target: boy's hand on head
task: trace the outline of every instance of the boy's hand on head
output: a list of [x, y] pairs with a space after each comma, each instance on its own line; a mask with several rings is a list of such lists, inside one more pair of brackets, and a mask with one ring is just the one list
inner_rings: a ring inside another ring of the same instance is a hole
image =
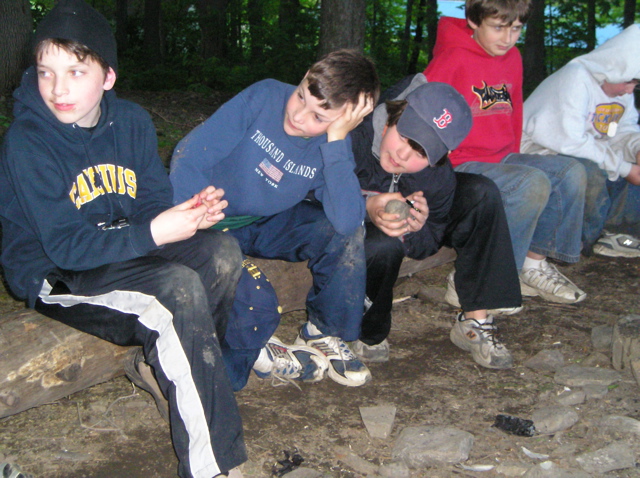
[[358, 126], [367, 115], [373, 111], [374, 106], [372, 97], [363, 93], [361, 93], [357, 104], [347, 103], [343, 114], [331, 123], [327, 130], [327, 142], [345, 139], [349, 132]]
[[630, 183], [634, 185], [640, 185], [640, 166], [637, 164], [635, 164], [631, 166], [631, 170], [625, 179]]

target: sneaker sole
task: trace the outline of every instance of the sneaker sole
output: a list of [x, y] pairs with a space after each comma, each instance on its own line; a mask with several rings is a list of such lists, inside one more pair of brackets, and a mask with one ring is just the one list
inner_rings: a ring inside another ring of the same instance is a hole
[[513, 360], [501, 365], [493, 365], [489, 362], [481, 355], [475, 352], [475, 348], [471, 346], [465, 338], [459, 336], [454, 326], [451, 330], [450, 335], [450, 339], [454, 345], [467, 352], [471, 353], [472, 357], [476, 363], [486, 368], [502, 370], [509, 369], [513, 367]]
[[342, 385], [352, 387], [358, 387], [363, 385], [370, 381], [372, 377], [369, 371], [362, 379], [356, 380], [347, 378], [341, 375], [331, 366], [330, 366], [328, 370], [328, 374], [329, 378]]
[[627, 252], [611, 248], [605, 245], [601, 244], [595, 244], [593, 247], [593, 253], [604, 256], [611, 257], [615, 257], [636, 258], [640, 257], [640, 251]]

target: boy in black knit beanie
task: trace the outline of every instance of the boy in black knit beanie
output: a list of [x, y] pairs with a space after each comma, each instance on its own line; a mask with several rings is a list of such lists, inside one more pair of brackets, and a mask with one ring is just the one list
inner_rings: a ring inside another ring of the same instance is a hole
[[220, 352], [219, 339], [223, 336], [241, 268], [241, 253], [234, 238], [208, 228], [224, 218], [224, 191], [209, 186], [177, 206], [172, 205], [172, 187], [158, 155], [156, 133], [149, 116], [141, 107], [116, 97], [113, 89], [117, 76], [116, 42], [107, 20], [82, 0], [61, 0], [40, 24], [34, 38], [35, 66], [28, 69], [15, 93], [15, 121], [6, 134], [0, 157], [0, 213], [3, 234], [2, 267], [13, 292], [42, 314], [119, 345], [142, 345], [142, 351], [125, 367], [132, 381], [151, 392], [170, 423], [174, 447], [179, 459], [179, 477], [210, 478], [216, 476], [242, 476], [236, 467], [246, 460], [241, 420]]

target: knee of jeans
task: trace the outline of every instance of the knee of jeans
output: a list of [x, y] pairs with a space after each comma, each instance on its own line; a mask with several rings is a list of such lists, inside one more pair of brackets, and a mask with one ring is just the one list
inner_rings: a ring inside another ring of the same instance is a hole
[[573, 195], [580, 195], [584, 196], [587, 184], [587, 174], [585, 168], [581, 163], [574, 161], [574, 163], [567, 171], [564, 181], [566, 190], [570, 192]]
[[531, 207], [538, 207], [541, 209], [545, 207], [548, 202], [551, 192], [551, 183], [547, 177], [546, 174], [540, 171], [531, 171], [525, 174], [528, 176], [523, 184], [522, 200]]

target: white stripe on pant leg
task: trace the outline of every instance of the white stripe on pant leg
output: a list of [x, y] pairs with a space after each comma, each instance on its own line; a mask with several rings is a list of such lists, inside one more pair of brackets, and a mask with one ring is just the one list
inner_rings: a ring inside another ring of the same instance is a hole
[[46, 280], [40, 293], [40, 299], [46, 304], [56, 304], [66, 307], [81, 304], [90, 304], [102, 306], [125, 313], [131, 313], [139, 316], [139, 321], [146, 327], [159, 333], [156, 345], [159, 360], [166, 377], [175, 384], [177, 405], [189, 437], [189, 457], [193, 478], [209, 478], [221, 473], [213, 452], [208, 425], [195, 383], [191, 374], [190, 366], [172, 322], [172, 314], [153, 297], [139, 292], [125, 291], [114, 291], [98, 296], [77, 296], [68, 294], [49, 296], [52, 288]]

